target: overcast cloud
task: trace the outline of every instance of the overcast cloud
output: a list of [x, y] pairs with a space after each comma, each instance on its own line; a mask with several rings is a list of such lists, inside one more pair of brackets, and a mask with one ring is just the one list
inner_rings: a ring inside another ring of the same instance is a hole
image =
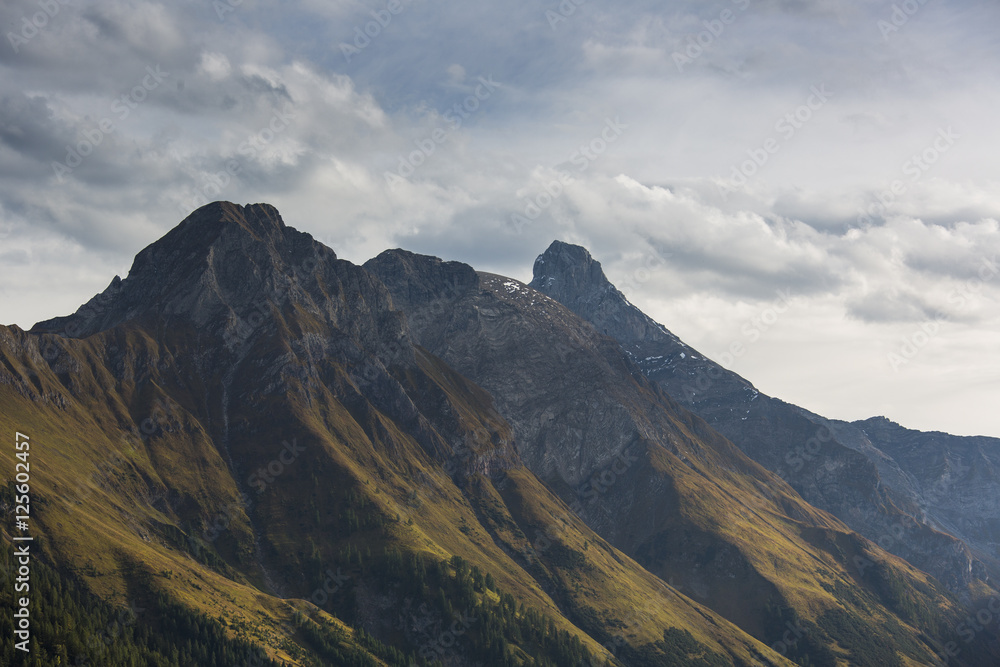
[[[0, 13], [0, 322], [22, 326], [72, 311], [130, 267], [132, 257], [205, 201], [270, 202], [286, 220], [359, 263], [389, 247], [403, 247], [528, 280], [533, 259], [555, 238], [587, 246], [631, 300], [703, 352], [719, 360], [733, 342], [750, 343], [730, 365], [764, 391], [831, 417], [853, 419], [883, 414], [913, 428], [1000, 436], [1000, 354], [1000, 130], [995, 119], [1000, 103], [1000, 6], [988, 0], [831, 1], [755, 0], [671, 2], [580, 0], [492, 3], [364, 0], [130, 2], [126, 0], [10, 0]], [[781, 291], [795, 304], [754, 341], [746, 340], [745, 325], [765, 313]]]

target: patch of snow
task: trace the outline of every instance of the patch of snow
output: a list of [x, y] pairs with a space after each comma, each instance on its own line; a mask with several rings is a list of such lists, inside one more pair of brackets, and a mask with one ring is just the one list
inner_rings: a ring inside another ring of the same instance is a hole
[[502, 284], [507, 290], [511, 294], [518, 292], [521, 289], [517, 283], [510, 281], [506, 281]]

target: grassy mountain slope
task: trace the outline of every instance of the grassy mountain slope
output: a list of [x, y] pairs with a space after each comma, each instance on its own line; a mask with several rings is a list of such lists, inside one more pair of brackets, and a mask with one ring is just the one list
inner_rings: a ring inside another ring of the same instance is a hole
[[[44, 572], [79, 599], [105, 610], [148, 609], [129, 622], [131, 635], [111, 642], [122, 654], [141, 650], [135, 637], [150, 633], [180, 642], [224, 644], [217, 664], [245, 664], [235, 653], [258, 650], [285, 664], [581, 664], [789, 664], [779, 654], [650, 574], [587, 527], [521, 463], [511, 428], [493, 406], [490, 395], [408, 340], [407, 327], [376, 280], [299, 233], [284, 227], [272, 208], [207, 206], [138, 257], [132, 272], [74, 315], [38, 325], [32, 332], [0, 327], [0, 432], [25, 432], [32, 439], [32, 529]], [[70, 605], [60, 605], [63, 630], [36, 628], [48, 654], [86, 651], [86, 626]], [[13, 448], [0, 449], [4, 470], [13, 470]], [[164, 623], [173, 618], [198, 619], [169, 632]]]

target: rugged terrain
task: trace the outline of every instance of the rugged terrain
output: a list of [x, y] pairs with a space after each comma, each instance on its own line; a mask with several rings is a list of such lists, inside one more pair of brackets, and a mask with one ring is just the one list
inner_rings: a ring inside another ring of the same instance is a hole
[[[813, 509], [777, 477], [748, 460], [733, 445], [651, 383], [621, 346], [556, 301], [512, 279], [478, 272], [465, 265], [397, 250], [386, 252], [364, 265], [389, 288], [396, 306], [406, 312], [414, 339], [489, 391], [513, 428], [524, 462], [597, 532], [664, 579], [769, 643], [780, 638], [774, 619], [781, 613], [805, 614], [804, 609], [822, 609], [832, 590], [848, 586], [881, 591], [887, 586], [858, 548], [865, 543], [830, 515]], [[814, 579], [816, 566], [822, 561], [839, 582]], [[821, 624], [828, 619], [821, 613], [807, 617]]]
[[1000, 572], [995, 527], [1000, 486], [994, 462], [1000, 453], [1000, 440], [993, 438], [967, 438], [907, 431], [878, 418], [854, 424], [835, 422], [759, 392], [748, 381], [693, 349], [630, 303], [606, 278], [600, 265], [585, 248], [556, 241], [536, 260], [531, 285], [567, 307], [617, 341], [647, 376], [681, 404], [696, 413], [762, 465], [783, 478], [810, 503], [832, 513], [856, 531], [931, 574], [967, 601], [994, 594]]
[[[332, 250], [286, 225], [273, 207], [219, 202], [201, 208], [137, 256], [130, 272], [71, 315], [39, 323], [30, 331], [0, 326], [0, 426], [5, 434], [25, 433], [32, 443], [31, 533], [35, 536], [32, 663], [3, 639], [5, 664], [583, 665], [929, 665], [951, 652], [950, 665], [990, 665], [1000, 660], [991, 627], [968, 628], [969, 608], [936, 579], [857, 534], [834, 515], [818, 509], [645, 376], [622, 346], [567, 307], [521, 283], [428, 257], [393, 250], [360, 267], [337, 258]], [[9, 512], [15, 497], [9, 476], [0, 500]], [[10, 525], [4, 523], [4, 561], [11, 563]], [[0, 450], [5, 470], [13, 470], [13, 446]]]

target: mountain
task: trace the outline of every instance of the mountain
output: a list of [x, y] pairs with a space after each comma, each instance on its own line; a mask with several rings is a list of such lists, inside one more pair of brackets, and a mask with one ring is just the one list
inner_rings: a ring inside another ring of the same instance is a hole
[[[360, 268], [284, 222], [272, 206], [216, 202], [199, 209], [137, 256], [131, 270], [74, 313], [32, 327], [0, 326], [0, 430], [30, 442], [30, 530], [5, 522], [2, 531], [4, 573], [13, 571], [15, 536], [31, 535], [31, 653], [23, 655], [8, 632], [0, 649], [6, 664], [213, 665], [788, 665], [792, 664], [929, 665], [948, 654], [951, 665], [990, 665], [1000, 660], [992, 628], [969, 625], [969, 610], [937, 580], [854, 533], [842, 521], [815, 507], [649, 380], [618, 344], [575, 313], [526, 285], [437, 259], [391, 250]], [[9, 477], [0, 492], [0, 504], [9, 514], [25, 493]], [[14, 470], [15, 448], [0, 448], [4, 470]], [[13, 607], [13, 590], [7, 581], [0, 598]]]
[[[31, 487], [38, 560], [51, 580], [36, 629], [36, 660], [83, 659], [106, 665], [110, 655], [167, 664], [263, 664], [265, 660], [301, 665], [520, 664], [625, 664], [666, 664], [688, 654], [719, 664], [788, 664], [777, 653], [659, 580], [589, 530], [523, 466], [509, 427], [484, 391], [411, 342], [405, 319], [379, 280], [283, 222], [272, 206], [218, 203], [203, 207], [138, 255], [129, 274], [69, 316], [37, 324], [29, 333], [13, 327], [0, 328], [2, 428], [30, 436], [32, 462], [40, 470]], [[88, 623], [82, 609], [102, 604], [113, 612], [114, 632], [122, 640], [93, 643], [73, 630]], [[533, 549], [527, 535], [551, 527], [545, 548]], [[2, 500], [9, 510], [15, 498], [9, 485]], [[143, 647], [132, 636], [158, 636]], [[7, 638], [4, 657], [15, 656]]]
[[[996, 536], [997, 503], [993, 500], [1000, 497], [995, 461], [1000, 451], [1000, 440], [991, 438], [963, 439], [941, 434], [921, 434], [882, 427], [878, 420], [853, 424], [834, 422], [759, 392], [750, 382], [693, 349], [630, 303], [607, 279], [599, 263], [584, 248], [556, 241], [536, 260], [531, 286], [561, 303], [618, 342], [643, 373], [680, 404], [698, 414], [760, 464], [783, 478], [811, 504], [830, 512], [853, 529], [929, 573], [967, 601], [995, 594], [1000, 573]], [[919, 455], [913, 456], [915, 443], [920, 442]], [[964, 483], [974, 476], [976, 485]]]
[[[643, 374], [619, 343], [557, 301], [518, 281], [474, 270], [463, 264], [393, 249], [363, 265], [387, 286], [397, 307], [406, 314], [413, 339], [492, 394], [498, 410], [511, 425], [524, 463], [601, 536], [692, 598], [702, 602], [766, 643], [780, 646], [788, 617], [810, 626], [809, 638], [795, 648], [795, 658], [830, 665], [854, 640], [845, 634], [844, 615], [863, 627], [879, 627], [873, 606], [922, 614], [941, 603], [909, 596], [946, 595], [936, 580], [916, 581], [905, 563], [880, 556], [877, 569], [869, 569], [873, 546], [828, 514], [813, 508], [779, 478], [757, 465], [701, 419], [679, 405]], [[662, 328], [637, 318], [622, 327], [635, 333]], [[855, 645], [847, 651], [853, 664], [868, 664], [867, 649]], [[578, 284], [593, 274], [593, 267], [577, 266], [570, 280]], [[895, 664], [891, 654], [874, 659], [871, 664]], [[912, 589], [898, 599], [892, 592], [900, 585]], [[886, 626], [878, 634], [892, 634]]]
[[871, 457], [890, 469], [888, 474], [883, 473], [887, 486], [908, 498], [918, 508], [914, 515], [934, 529], [956, 536], [971, 546], [982, 559], [993, 564], [991, 572], [995, 571], [1000, 545], [1000, 439], [980, 436], [976, 437], [955, 436], [939, 432], [923, 432], [904, 428], [882, 416], [852, 423], [831, 422], [831, 428], [840, 440], [859, 451], [876, 453]]

